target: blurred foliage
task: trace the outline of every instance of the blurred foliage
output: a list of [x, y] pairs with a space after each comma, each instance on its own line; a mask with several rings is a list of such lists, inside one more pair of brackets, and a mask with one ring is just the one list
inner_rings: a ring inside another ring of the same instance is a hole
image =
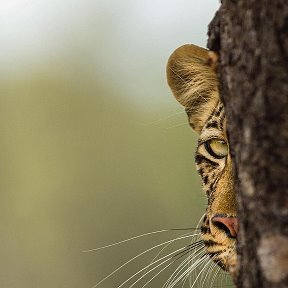
[[[117, 50], [118, 57], [125, 61], [114, 63], [111, 52], [115, 47], [111, 37], [104, 42], [108, 27], [112, 32], [114, 9], [110, 19], [106, 14], [97, 22], [85, 23], [86, 8], [79, 23], [91, 25], [89, 29], [70, 32], [78, 25], [74, 23], [68, 36], [59, 42], [57, 47], [31, 58], [11, 54], [6, 67], [1, 66], [0, 93], [0, 145], [1, 153], [0, 180], [1, 190], [0, 199], [1, 235], [0, 286], [6, 288], [91, 287], [117, 267], [140, 252], [184, 232], [172, 232], [146, 237], [100, 251], [86, 253], [82, 251], [133, 237], [138, 234], [164, 229], [196, 226], [205, 208], [205, 198], [201, 191], [193, 160], [196, 138], [188, 126], [185, 113], [172, 97], [165, 83], [165, 63], [171, 47], [163, 54], [158, 51], [153, 58], [151, 54], [138, 50], [134, 55], [131, 42]], [[102, 288], [117, 287], [154, 256], [148, 255], [115, 275], [101, 285]], [[102, 32], [101, 41], [94, 42], [92, 25], [103, 20], [109, 23]], [[150, 285], [158, 288], [169, 276], [168, 272]], [[110, 72], [115, 68], [119, 75], [123, 69], [122, 79]], [[45, 41], [40, 48], [45, 51]], [[54, 29], [58, 21], [53, 21]], [[66, 33], [61, 32], [59, 39]]]
[[[136, 234], [159, 229], [189, 226], [198, 219], [203, 207], [198, 204], [200, 195], [198, 181], [193, 173], [192, 139], [187, 127], [169, 129], [169, 125], [175, 125], [174, 120], [157, 121], [157, 116], [132, 105], [107, 85], [102, 85], [87, 75], [66, 79], [70, 69], [59, 74], [53, 70], [41, 71], [9, 82], [1, 83], [0, 113], [1, 149], [1, 207], [2, 231], [1, 248], [2, 258], [6, 259], [1, 268], [1, 287], [89, 287], [111, 269], [111, 259], [106, 257], [104, 252], [92, 254], [82, 253], [83, 250], [130, 237]], [[112, 262], [119, 262], [129, 251], [120, 247], [115, 252]], [[181, 121], [186, 124], [186, 118], [183, 113]], [[136, 249], [139, 244], [135, 241], [132, 245]], [[158, 114], [169, 116], [166, 111]], [[156, 116], [156, 123], [152, 123]]]

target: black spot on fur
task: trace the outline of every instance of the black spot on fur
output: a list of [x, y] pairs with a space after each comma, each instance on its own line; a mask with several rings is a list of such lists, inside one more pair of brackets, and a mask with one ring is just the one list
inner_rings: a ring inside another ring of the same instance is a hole
[[210, 123], [207, 123], [206, 128], [214, 128], [219, 129], [218, 124], [216, 121], [214, 121]]
[[203, 179], [203, 183], [206, 185], [208, 182], [208, 176], [206, 175]]
[[210, 247], [218, 244], [216, 243], [218, 242], [216, 242], [212, 240], [204, 240], [204, 243], [206, 247]]
[[202, 177], [204, 172], [203, 168], [200, 168], [198, 171], [199, 175]]
[[201, 233], [204, 234], [210, 234], [211, 232], [210, 228], [205, 226], [202, 226], [201, 229]]
[[221, 112], [223, 110], [224, 106], [222, 105], [220, 105], [218, 111], [219, 112]]
[[221, 112], [221, 110], [218, 110], [215, 114], [216, 117], [219, 117]]
[[204, 162], [208, 163], [209, 164], [215, 168], [219, 166], [219, 164], [215, 162], [210, 160], [203, 156], [199, 154], [198, 153], [195, 157], [195, 161], [198, 165]]
[[221, 254], [222, 250], [221, 252], [213, 253], [214, 254], [210, 253], [209, 252], [211, 259], [213, 256], [213, 261], [215, 262], [225, 271], [227, 271], [227, 268], [223, 262], [223, 260], [219, 258], [214, 258], [215, 256], [215, 254], [218, 255]]
[[209, 187], [209, 190], [212, 191], [213, 191], [214, 185], [214, 183], [211, 183]]

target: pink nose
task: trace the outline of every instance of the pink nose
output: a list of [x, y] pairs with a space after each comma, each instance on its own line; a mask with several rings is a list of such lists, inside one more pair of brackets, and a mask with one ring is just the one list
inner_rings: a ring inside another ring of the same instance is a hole
[[238, 230], [238, 221], [236, 217], [228, 217], [216, 216], [212, 218], [212, 222], [215, 226], [221, 230], [223, 230], [228, 236], [232, 238], [236, 238]]

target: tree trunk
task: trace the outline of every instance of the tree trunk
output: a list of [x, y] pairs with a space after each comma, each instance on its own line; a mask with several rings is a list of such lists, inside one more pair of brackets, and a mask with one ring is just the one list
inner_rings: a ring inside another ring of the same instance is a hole
[[209, 32], [208, 49], [219, 51], [220, 59], [218, 70], [221, 85], [220, 89], [226, 112], [230, 149], [234, 166], [240, 227], [238, 238], [238, 273], [236, 281], [237, 287], [274, 288], [288, 287], [288, 154], [287, 149], [288, 141], [288, 0], [223, 0], [220, 8], [209, 26]]

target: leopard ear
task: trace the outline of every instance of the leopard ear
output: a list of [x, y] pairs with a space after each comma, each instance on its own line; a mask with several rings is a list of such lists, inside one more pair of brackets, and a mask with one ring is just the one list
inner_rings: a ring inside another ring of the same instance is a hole
[[200, 132], [209, 116], [219, 101], [218, 82], [216, 72], [217, 58], [216, 54], [198, 46], [190, 44], [186, 44], [175, 50], [168, 60], [167, 69], [167, 77], [168, 83], [175, 97], [186, 109], [189, 119], [190, 124], [195, 131]]

